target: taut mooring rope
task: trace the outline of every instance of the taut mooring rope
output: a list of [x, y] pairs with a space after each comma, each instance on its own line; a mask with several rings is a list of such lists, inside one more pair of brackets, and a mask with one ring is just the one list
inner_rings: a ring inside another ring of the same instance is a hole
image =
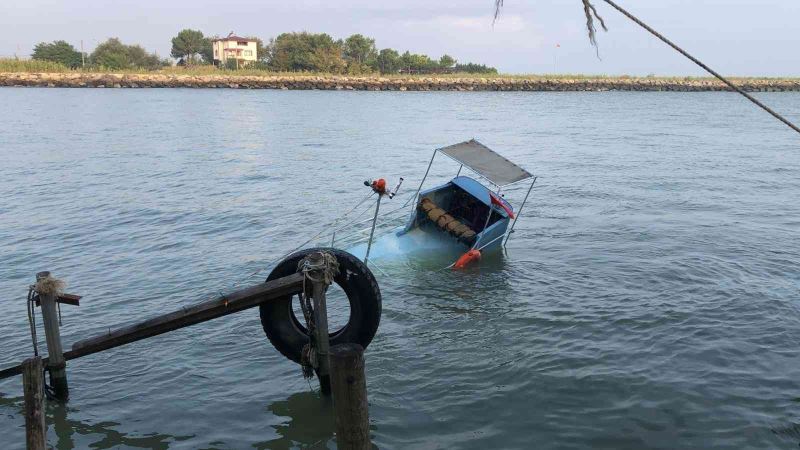
[[[712, 75], [721, 81], [733, 90], [746, 98], [788, 126], [796, 132], [800, 133], [800, 128], [778, 113], [770, 108], [760, 101], [734, 84], [723, 76], [681, 48], [651, 27], [629, 12], [620, 6], [612, 0], [602, 0], [665, 43], [686, 57]], [[598, 14], [594, 7], [589, 0], [581, 0], [584, 6], [584, 10], [587, 21], [587, 27], [591, 44], [596, 47], [594, 17], [599, 20], [603, 29], [607, 31], [604, 21]], [[496, 22], [500, 10], [503, 6], [505, 0], [495, 0], [495, 10], [494, 19]]]
[[767, 106], [751, 95], [740, 88], [677, 45], [629, 12], [611, 0], [603, 0], [611, 6], [662, 41], [714, 76], [731, 88], [800, 134], [800, 128]]

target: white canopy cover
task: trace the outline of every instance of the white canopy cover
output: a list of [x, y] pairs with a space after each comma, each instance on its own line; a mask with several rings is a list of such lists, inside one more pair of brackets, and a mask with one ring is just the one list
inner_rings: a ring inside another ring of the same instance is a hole
[[526, 179], [531, 178], [532, 174], [472, 138], [472, 140], [438, 149], [438, 150], [484, 177], [494, 184], [500, 187]]

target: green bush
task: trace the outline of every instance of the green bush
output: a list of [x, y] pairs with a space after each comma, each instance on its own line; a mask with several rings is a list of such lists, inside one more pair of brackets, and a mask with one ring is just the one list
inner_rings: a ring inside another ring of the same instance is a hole
[[148, 53], [144, 48], [138, 45], [125, 45], [117, 38], [111, 38], [106, 41], [98, 45], [90, 57], [91, 63], [95, 66], [100, 66], [115, 70], [139, 69], [154, 70], [158, 69], [167, 65], [171, 65], [168, 61], [159, 59], [157, 55]]
[[493, 67], [489, 67], [483, 64], [468, 63], [464, 64], [456, 64], [454, 67], [454, 71], [464, 73], [487, 74], [496, 74], [498, 73], [497, 69]]
[[263, 61], [257, 61], [249, 64], [245, 67], [247, 70], [266, 71], [270, 71], [271, 69], [268, 63]]
[[82, 66], [82, 55], [70, 44], [62, 40], [49, 43], [41, 42], [35, 46], [32, 58], [35, 60], [49, 61], [59, 63], [70, 68], [76, 68]]

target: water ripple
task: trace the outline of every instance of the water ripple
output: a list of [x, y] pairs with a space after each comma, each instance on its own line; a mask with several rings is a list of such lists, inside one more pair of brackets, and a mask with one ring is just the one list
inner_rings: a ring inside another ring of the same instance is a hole
[[[69, 290], [85, 295], [80, 309], [65, 308], [63, 335], [67, 344], [120, 324], [157, 315], [222, 291], [288, 250], [363, 196], [363, 179], [404, 176], [409, 190], [419, 182], [433, 148], [475, 136], [542, 177], [504, 255], [484, 258], [480, 266], [464, 272], [433, 271], [450, 263], [448, 254], [379, 264], [392, 275], [379, 277], [385, 302], [381, 328], [366, 356], [373, 437], [380, 448], [778, 448], [800, 444], [800, 352], [800, 240], [796, 239], [800, 223], [800, 155], [795, 137], [759, 111], [732, 95], [708, 93], [460, 93], [277, 92], [220, 90], [125, 90], [0, 89], [0, 193], [5, 200], [0, 207], [0, 313], [4, 318], [1, 366], [30, 354], [23, 295], [35, 272], [46, 268], [69, 281]], [[62, 448], [321, 448], [334, 442], [329, 405], [301, 378], [299, 369], [270, 347], [253, 310], [70, 362], [72, 397], [68, 409], [49, 408], [50, 442]], [[23, 448], [20, 380], [0, 381], [0, 434], [4, 448]], [[760, 94], [789, 117], [800, 119], [798, 94]], [[431, 171], [433, 181], [450, 178], [458, 168], [445, 160]], [[505, 192], [508, 199], [519, 201], [526, 191], [520, 187]]]

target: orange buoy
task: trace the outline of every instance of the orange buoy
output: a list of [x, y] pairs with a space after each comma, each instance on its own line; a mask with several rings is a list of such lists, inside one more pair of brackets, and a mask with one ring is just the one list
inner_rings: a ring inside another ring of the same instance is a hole
[[382, 195], [386, 194], [386, 183], [385, 179], [381, 178], [372, 182], [371, 186], [374, 191], [379, 194]]
[[481, 260], [481, 252], [476, 249], [472, 249], [467, 252], [460, 257], [455, 264], [453, 268], [462, 269], [468, 265], [473, 262]]

